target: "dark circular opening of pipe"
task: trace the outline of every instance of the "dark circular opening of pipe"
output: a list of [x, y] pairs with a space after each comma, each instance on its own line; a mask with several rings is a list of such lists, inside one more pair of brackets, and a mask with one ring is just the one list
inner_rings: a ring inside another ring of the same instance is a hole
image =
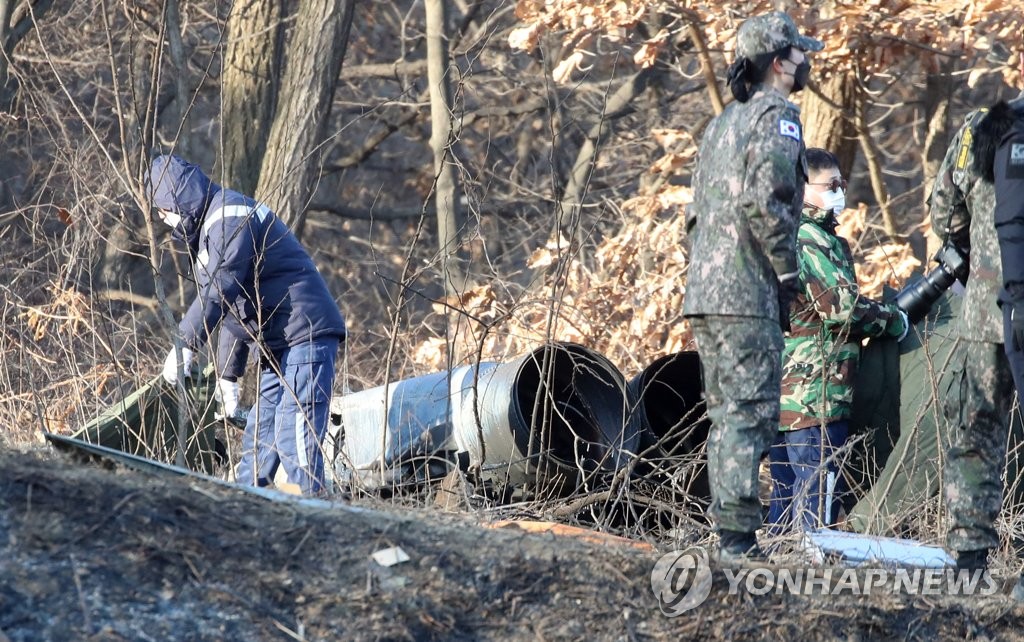
[[[637, 411], [641, 416], [646, 427], [641, 440], [641, 449], [645, 450], [668, 439], [674, 442], [687, 442], [686, 452], [706, 441], [709, 425], [706, 416], [699, 358], [696, 352], [681, 352], [662, 357], [650, 364], [628, 384], [638, 402]], [[676, 450], [672, 445], [662, 443], [670, 450]]]
[[516, 377], [510, 421], [513, 427], [517, 448], [532, 458], [549, 459], [558, 464], [592, 472], [601, 468], [613, 470], [620, 464], [616, 445], [622, 440], [624, 420], [624, 389], [617, 384], [616, 372], [584, 348], [570, 345], [554, 345], [537, 350], [524, 360]]
[[660, 483], [669, 477], [673, 488], [684, 489], [686, 494], [705, 507], [710, 503], [710, 483], [703, 451], [709, 435], [711, 425], [703, 398], [703, 385], [699, 358], [696, 352], [688, 351], [665, 356], [653, 362], [628, 384], [633, 397], [638, 400], [635, 411], [641, 415], [644, 426], [640, 442], [640, 462], [636, 469], [638, 476]]

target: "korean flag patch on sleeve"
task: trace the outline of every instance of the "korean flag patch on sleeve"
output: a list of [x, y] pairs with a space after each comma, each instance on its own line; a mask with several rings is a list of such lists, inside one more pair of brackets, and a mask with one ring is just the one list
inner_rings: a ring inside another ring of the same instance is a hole
[[786, 136], [792, 138], [797, 141], [801, 141], [800, 127], [797, 123], [784, 119], [780, 119], [779, 124], [779, 132], [782, 136]]

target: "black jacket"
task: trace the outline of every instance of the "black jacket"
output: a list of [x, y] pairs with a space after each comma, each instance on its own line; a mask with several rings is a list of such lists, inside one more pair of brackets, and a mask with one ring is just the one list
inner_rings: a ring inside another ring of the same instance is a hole
[[993, 158], [993, 173], [996, 197], [994, 220], [1002, 259], [1003, 288], [999, 299], [1004, 302], [1024, 300], [1024, 93], [1022, 96], [1008, 104], [1003, 102], [992, 109], [990, 117], [998, 107], [999, 120], [993, 124], [1003, 131]]

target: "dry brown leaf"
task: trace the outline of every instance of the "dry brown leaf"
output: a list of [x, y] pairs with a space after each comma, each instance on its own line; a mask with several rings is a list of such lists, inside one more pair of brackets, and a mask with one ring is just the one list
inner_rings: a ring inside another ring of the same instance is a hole
[[533, 51], [539, 41], [542, 31], [543, 25], [539, 23], [535, 23], [514, 29], [509, 33], [508, 40], [509, 46], [514, 50], [520, 50], [528, 52]]
[[652, 173], [673, 173], [677, 170], [689, 165], [697, 154], [697, 146], [691, 146], [682, 152], [666, 154], [653, 164], [649, 170]]
[[656, 36], [644, 42], [634, 55], [633, 59], [635, 64], [642, 68], [648, 68], [654, 65], [658, 55], [666, 43], [669, 33], [666, 29], [662, 29]]
[[674, 186], [670, 185], [661, 191], [658, 196], [658, 200], [661, 208], [666, 210], [673, 208], [687, 205], [693, 202], [693, 193], [690, 187], [680, 185]]
[[666, 149], [689, 143], [693, 143], [693, 137], [688, 131], [681, 129], [659, 128], [650, 129], [650, 136], [661, 146]]
[[559, 63], [552, 71], [553, 80], [557, 83], [562, 83], [566, 82], [571, 78], [572, 72], [576, 70], [583, 59], [584, 55], [581, 51], [575, 51]]
[[552, 252], [548, 247], [538, 249], [533, 252], [527, 261], [527, 266], [533, 269], [541, 268], [549, 266], [555, 263], [557, 259], [557, 254]]

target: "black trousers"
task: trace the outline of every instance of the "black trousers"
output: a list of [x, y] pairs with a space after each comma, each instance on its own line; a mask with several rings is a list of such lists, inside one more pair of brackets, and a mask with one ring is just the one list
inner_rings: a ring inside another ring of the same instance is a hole
[[1002, 306], [1004, 322], [1004, 348], [1017, 392], [1019, 403], [1024, 397], [1024, 351], [1015, 349], [1012, 335], [1011, 318], [1011, 314], [1012, 306], [1007, 304]]

